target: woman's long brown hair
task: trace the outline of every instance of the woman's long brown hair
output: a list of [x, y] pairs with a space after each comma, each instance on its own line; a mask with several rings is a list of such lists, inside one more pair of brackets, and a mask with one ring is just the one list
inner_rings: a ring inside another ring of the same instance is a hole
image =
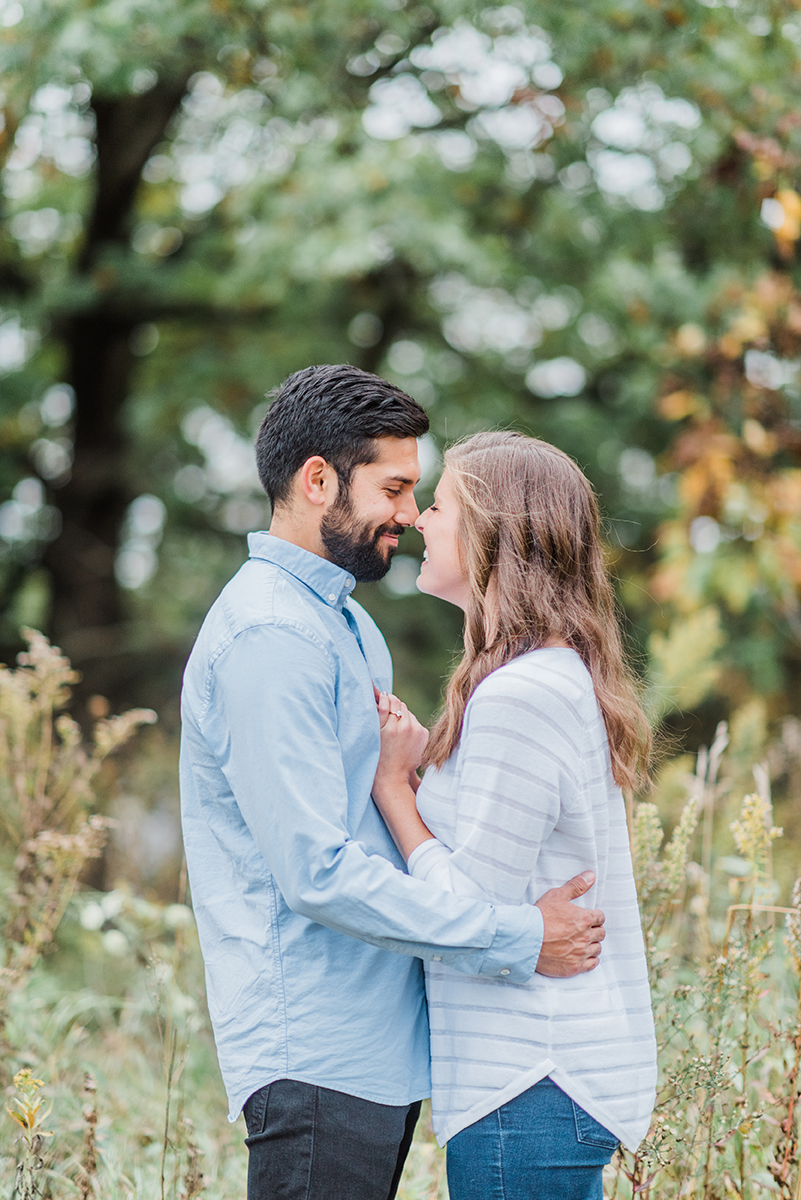
[[567, 455], [545, 442], [509, 432], [478, 434], [446, 451], [445, 466], [459, 506], [459, 552], [469, 580], [469, 600], [465, 614], [465, 651], [448, 684], [444, 708], [432, 731], [423, 764], [441, 766], [459, 744], [466, 704], [476, 687], [488, 674], [525, 652], [545, 645], [551, 639], [561, 639], [580, 655], [591, 676], [608, 735], [613, 776], [620, 787], [629, 791], [646, 782], [652, 731], [638, 699], [638, 689], [625, 661], [613, 590], [605, 567], [598, 506], [589, 481]]

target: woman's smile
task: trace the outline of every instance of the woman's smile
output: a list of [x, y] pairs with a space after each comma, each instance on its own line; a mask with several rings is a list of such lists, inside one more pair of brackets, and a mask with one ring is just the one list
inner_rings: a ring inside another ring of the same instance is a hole
[[417, 529], [423, 534], [425, 545], [417, 585], [419, 590], [464, 608], [467, 602], [469, 590], [467, 578], [459, 553], [459, 511], [449, 475], [446, 469], [437, 487], [432, 505], [421, 514], [415, 524]]

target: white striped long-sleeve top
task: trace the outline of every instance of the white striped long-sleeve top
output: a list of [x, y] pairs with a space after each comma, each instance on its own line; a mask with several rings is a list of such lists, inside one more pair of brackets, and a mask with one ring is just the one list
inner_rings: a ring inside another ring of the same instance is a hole
[[529, 903], [587, 868], [596, 872], [596, 885], [576, 903], [605, 910], [607, 932], [598, 968], [567, 980], [536, 975], [524, 984], [470, 977], [441, 964], [426, 963], [432, 1058], [432, 1105], [435, 1131], [440, 1144], [547, 1076], [632, 1150], [647, 1133], [655, 1093], [656, 1051], [647, 973], [622, 794], [612, 778], [606, 732], [589, 673], [577, 653], [564, 647], [533, 650], [498, 669], [480, 683], [467, 705], [460, 745], [441, 769], [428, 769], [416, 795], [419, 812], [434, 836], [415, 850], [408, 863], [411, 874], [454, 892], [506, 904]]

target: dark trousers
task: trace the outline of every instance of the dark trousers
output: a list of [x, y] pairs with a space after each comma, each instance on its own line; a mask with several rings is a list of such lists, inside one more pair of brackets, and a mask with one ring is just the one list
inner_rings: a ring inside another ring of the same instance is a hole
[[392, 1106], [375, 1103], [340, 1092], [292, 1080], [279, 1080], [255, 1092], [243, 1107], [248, 1133], [248, 1200], [394, 1200], [420, 1110], [420, 1102], [407, 1106]]

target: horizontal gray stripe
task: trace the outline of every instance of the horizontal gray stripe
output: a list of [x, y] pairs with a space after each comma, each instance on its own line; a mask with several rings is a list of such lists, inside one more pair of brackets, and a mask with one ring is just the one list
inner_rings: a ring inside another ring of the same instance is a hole
[[[516, 1045], [528, 1045], [542, 1047], [549, 1047], [550, 1041], [540, 1041], [534, 1038], [506, 1036], [500, 1033], [492, 1033], [485, 1030], [467, 1031], [457, 1031], [445, 1029], [436, 1031], [445, 1034], [453, 1041], [463, 1037], [483, 1041], [498, 1041]], [[577, 1052], [586, 1049], [593, 1049], [603, 1046], [624, 1046], [636, 1043], [650, 1043], [651, 1039], [650, 1034], [633, 1035], [627, 1033], [605, 1039], [599, 1039], [571, 1042], [570, 1049]], [[455, 1057], [454, 1061], [469, 1063], [482, 1060], [476, 1059], [469, 1055], [460, 1055]], [[437, 1057], [437, 1061], [444, 1061], [444, 1058]], [[432, 1054], [432, 1061], [436, 1058]]]
[[495, 757], [481, 756], [474, 753], [464, 757], [462, 765], [462, 777], [469, 768], [487, 767], [521, 779], [529, 785], [533, 783], [558, 795], [558, 786], [550, 781], [542, 778], [541, 773], [531, 772], [515, 763]]
[[461, 855], [473, 862], [481, 863], [487, 866], [495, 868], [499, 874], [516, 878], [525, 878], [531, 875], [531, 869], [527, 867], [517, 868], [474, 849], [468, 850], [463, 847], [460, 851]]
[[[578, 708], [578, 704], [586, 701], [588, 693], [580, 688], [575, 688], [575, 700], [569, 697], [567, 689], [557, 681], [544, 679], [541, 674], [534, 678], [520, 673], [510, 673], [508, 679], [518, 681], [524, 684], [527, 691], [545, 692], [549, 698], [562, 705], [570, 711], [576, 722], [583, 731], [589, 724]], [[503, 696], [486, 692], [476, 694], [476, 708], [492, 703], [503, 704], [525, 704], [541, 719], [549, 719], [549, 715], [541, 708], [541, 701], [537, 704], [518, 695]]]
[[[574, 658], [572, 661], [578, 670], [571, 672], [560, 671], [553, 662], [544, 663], [541, 659], [532, 665], [537, 676], [543, 674], [554, 677], [573, 688], [581, 697], [587, 697], [592, 689], [591, 675], [580, 657], [577, 653], [578, 663]], [[509, 673], [518, 678], [531, 678], [527, 675], [523, 675], [519, 668], [530, 664], [513, 660], [509, 667]]]
[[478, 831], [492, 835], [503, 841], [509, 841], [514, 845], [532, 849], [541, 847], [542, 843], [540, 838], [525, 838], [517, 829], [505, 827], [497, 824], [476, 819], [471, 822], [472, 827], [471, 832]]
[[[447, 1034], [449, 1040], [456, 1041], [460, 1038], [479, 1039], [483, 1041], [497, 1041], [512, 1045], [535, 1046], [542, 1048], [547, 1047], [549, 1043], [545, 1041], [540, 1041], [532, 1037], [515, 1037], [489, 1033], [481, 1030], [475, 1031], [456, 1032], [452, 1030], [439, 1030], [438, 1032]], [[454, 1059], [459, 1062], [470, 1062], [477, 1061], [472, 1056], [460, 1055]], [[444, 1061], [442, 1057], [437, 1056], [437, 1061]]]
[[[460, 790], [461, 795], [476, 796], [490, 799], [493, 806], [505, 808], [525, 815], [550, 820], [552, 816], [551, 810], [535, 808], [531, 803], [504, 795], [494, 794], [471, 784], [464, 784]], [[468, 813], [463, 807], [460, 811], [460, 818], [468, 819]]]
[[[558, 767], [570, 778], [574, 785], [578, 786], [577, 778], [572, 768], [568, 766], [564, 758], [557, 755], [548, 747], [544, 746], [537, 740], [502, 726], [484, 726], [481, 730], [482, 735], [490, 735], [494, 738], [513, 741], [516, 747], [525, 746], [535, 751]], [[465, 757], [465, 766], [469, 760]]]
[[[580, 742], [570, 735], [562, 724], [551, 715], [543, 711], [542, 706], [534, 704], [520, 697], [511, 697], [504, 699], [497, 697], [490, 701], [488, 697], [483, 704], [488, 707], [490, 703], [496, 708], [517, 713], [526, 713], [534, 718], [538, 726], [545, 726], [551, 729], [568, 743], [576, 756], [580, 755], [582, 748]], [[549, 688], [551, 695], [569, 709], [579, 726], [579, 733], [584, 734], [584, 723], [579, 713], [563, 696]], [[471, 733], [482, 731], [487, 727], [483, 720], [475, 714], [479, 711], [475, 709], [471, 719]]]

